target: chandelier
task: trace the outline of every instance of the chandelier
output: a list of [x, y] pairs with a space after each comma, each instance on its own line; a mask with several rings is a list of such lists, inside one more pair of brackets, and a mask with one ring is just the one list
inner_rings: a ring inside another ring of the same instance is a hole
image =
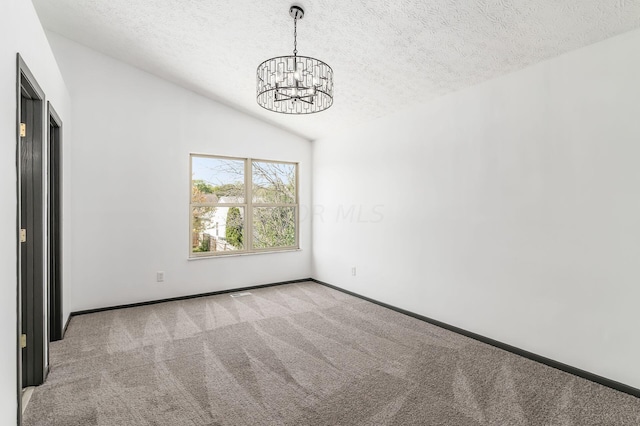
[[260, 106], [271, 111], [287, 114], [308, 114], [322, 111], [329, 108], [333, 102], [333, 70], [326, 63], [314, 58], [297, 55], [297, 20], [303, 18], [305, 12], [300, 6], [292, 5], [289, 11], [290, 16], [294, 19], [294, 45], [293, 56], [282, 56], [269, 59], [260, 64], [257, 69], [257, 101]]

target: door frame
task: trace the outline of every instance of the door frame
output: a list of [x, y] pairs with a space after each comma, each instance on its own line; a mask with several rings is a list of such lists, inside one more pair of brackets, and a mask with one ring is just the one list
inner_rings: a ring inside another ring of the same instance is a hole
[[[22, 226], [21, 173], [21, 143], [20, 124], [22, 120], [22, 92], [23, 82], [27, 83], [30, 94], [38, 100], [41, 120], [39, 129], [32, 129], [39, 138], [42, 144], [42, 186], [43, 192], [41, 201], [43, 218], [41, 239], [42, 237], [43, 250], [39, 258], [42, 263], [43, 273], [42, 291], [45, 292], [46, 262], [46, 253], [44, 249], [47, 245], [46, 200], [47, 182], [45, 165], [47, 160], [46, 156], [44, 123], [47, 116], [45, 110], [46, 100], [44, 92], [18, 52], [16, 62], [16, 169], [17, 211], [16, 224], [17, 276], [16, 309], [17, 315], [16, 346], [17, 368], [17, 415], [18, 425], [22, 425], [22, 389], [23, 385], [22, 372], [22, 358], [21, 337], [22, 331], [22, 245], [20, 237], [20, 230]], [[38, 371], [42, 371], [43, 382], [48, 372], [48, 364], [45, 356], [48, 352], [47, 319], [45, 313], [44, 302], [42, 308], [43, 324], [34, 324], [34, 327], [42, 327], [42, 354], [43, 364]]]
[[62, 183], [63, 123], [51, 102], [47, 102], [47, 174], [48, 178], [47, 217], [48, 228], [47, 285], [48, 317], [49, 321], [48, 334], [49, 342], [61, 340], [63, 336], [63, 295], [62, 252], [63, 248], [62, 241], [62, 198], [63, 190]]

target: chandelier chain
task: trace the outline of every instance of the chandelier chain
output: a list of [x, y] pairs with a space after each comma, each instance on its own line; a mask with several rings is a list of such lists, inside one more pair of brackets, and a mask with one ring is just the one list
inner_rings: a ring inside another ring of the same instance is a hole
[[297, 56], [297, 15], [294, 19], [294, 56]]

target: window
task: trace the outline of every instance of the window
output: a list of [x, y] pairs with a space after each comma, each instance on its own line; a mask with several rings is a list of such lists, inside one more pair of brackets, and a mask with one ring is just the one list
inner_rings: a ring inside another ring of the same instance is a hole
[[191, 154], [191, 164], [190, 207], [190, 257], [197, 257], [241, 253], [255, 253], [278, 250], [298, 249], [298, 204], [297, 181], [298, 163]]

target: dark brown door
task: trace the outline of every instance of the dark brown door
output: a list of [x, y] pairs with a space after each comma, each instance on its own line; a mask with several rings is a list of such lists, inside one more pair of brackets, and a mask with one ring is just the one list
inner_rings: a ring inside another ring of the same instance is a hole
[[20, 87], [19, 108], [19, 118], [21, 125], [18, 154], [19, 174], [19, 215], [21, 234], [19, 263], [20, 277], [21, 312], [21, 332], [26, 338], [26, 345], [22, 349], [21, 357], [22, 387], [40, 385], [45, 379], [45, 346], [44, 293], [45, 252], [43, 243], [44, 221], [43, 178], [43, 149], [44, 135], [43, 118], [44, 112], [43, 103], [44, 95], [25, 65], [19, 68]]

